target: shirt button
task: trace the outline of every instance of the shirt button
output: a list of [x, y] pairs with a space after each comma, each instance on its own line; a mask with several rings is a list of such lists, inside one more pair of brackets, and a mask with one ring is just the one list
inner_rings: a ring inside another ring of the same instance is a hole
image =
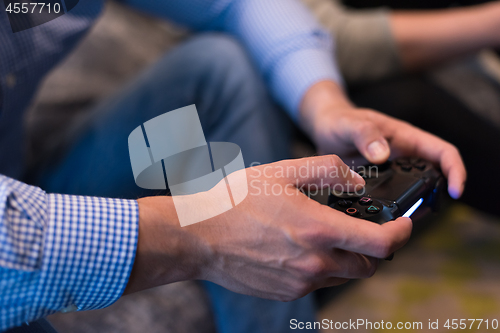
[[17, 78], [16, 77], [13, 73], [8, 73], [5, 78], [7, 87], [10, 88], [14, 88], [17, 82]]
[[60, 312], [63, 313], [67, 313], [74, 312], [78, 311], [78, 309], [76, 305], [72, 304], [66, 307], [61, 309]]

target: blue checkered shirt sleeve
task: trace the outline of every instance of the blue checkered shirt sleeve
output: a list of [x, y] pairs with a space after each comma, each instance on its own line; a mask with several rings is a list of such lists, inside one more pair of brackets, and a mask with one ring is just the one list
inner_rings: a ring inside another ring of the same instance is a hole
[[39, 189], [0, 175], [0, 331], [59, 311], [96, 309], [108, 306], [117, 300], [122, 294], [127, 283], [134, 262], [138, 232], [138, 209], [136, 201], [65, 195], [49, 194]]
[[122, 0], [122, 1], [155, 15], [160, 15], [197, 30], [218, 30], [230, 33], [245, 45], [260, 70], [274, 97], [289, 113], [297, 121], [299, 105], [306, 91], [314, 84], [323, 80], [330, 80], [342, 84], [342, 79], [335, 60], [334, 44], [333, 37], [323, 29], [306, 7], [298, 0], [180, 0], [159, 1], [155, 0]]

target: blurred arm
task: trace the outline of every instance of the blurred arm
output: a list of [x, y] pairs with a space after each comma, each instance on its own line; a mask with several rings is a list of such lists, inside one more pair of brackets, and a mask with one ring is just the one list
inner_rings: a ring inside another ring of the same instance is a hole
[[386, 8], [359, 10], [352, 10], [343, 6], [338, 0], [301, 0], [308, 5], [326, 29], [335, 36], [337, 46], [336, 51], [339, 67], [347, 83], [351, 84], [382, 79], [405, 70], [415, 70], [424, 69], [429, 66], [474, 52], [486, 47], [500, 47], [500, 1], [472, 7], [440, 10], [441, 11], [391, 11]]
[[390, 18], [390, 10], [383, 8], [360, 10], [352, 10], [344, 6], [337, 0], [302, 0], [313, 12], [325, 28], [336, 38], [336, 55], [338, 64], [344, 78], [348, 84], [355, 84], [367, 81], [375, 81], [401, 72], [402, 67], [397, 46], [391, 31]]
[[483, 48], [500, 46], [500, 1], [472, 7], [452, 9], [437, 11], [407, 12], [393, 12], [390, 18], [393, 34], [397, 44], [404, 67], [409, 70], [421, 69], [434, 64], [475, 52]]
[[299, 104], [308, 89], [318, 82], [326, 80], [339, 83], [341, 79], [333, 56], [334, 50], [332, 37], [322, 29], [313, 16], [299, 0], [219, 0], [215, 1], [195, 0], [172, 0], [166, 1], [144, 0], [125, 0], [129, 5], [158, 16], [168, 18], [198, 31], [224, 31], [234, 36], [246, 47], [263, 76], [274, 97], [288, 111], [292, 118], [297, 119]]

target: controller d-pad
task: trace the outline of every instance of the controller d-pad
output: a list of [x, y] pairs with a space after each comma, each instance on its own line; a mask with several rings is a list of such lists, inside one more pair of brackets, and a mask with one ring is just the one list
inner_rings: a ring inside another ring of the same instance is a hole
[[337, 202], [340, 207], [350, 207], [352, 205], [352, 201], [343, 199]]
[[358, 209], [352, 207], [347, 209], [346, 208], [345, 213], [348, 215], [353, 216], [357, 216], [359, 213]]
[[419, 170], [423, 171], [426, 167], [426, 164], [422, 162], [420, 163], [414, 164], [413, 166]]
[[412, 170], [412, 165], [408, 164], [405, 164], [401, 165], [401, 170], [407, 172], [408, 172]]
[[395, 160], [395, 163], [400, 166], [406, 164], [410, 163], [409, 162], [409, 159], [404, 157], [400, 157]]
[[362, 205], [369, 205], [374, 201], [371, 198], [367, 197], [363, 197], [359, 199], [359, 203]]
[[366, 207], [366, 212], [371, 214], [375, 214], [379, 212], [380, 212], [380, 208], [376, 206], [372, 205], [367, 208]]
[[415, 157], [410, 158], [404, 157], [400, 157], [395, 160], [395, 163], [399, 166], [401, 170], [405, 172], [409, 172], [414, 168], [419, 169], [417, 170], [423, 171], [427, 166], [426, 162], [423, 159]]

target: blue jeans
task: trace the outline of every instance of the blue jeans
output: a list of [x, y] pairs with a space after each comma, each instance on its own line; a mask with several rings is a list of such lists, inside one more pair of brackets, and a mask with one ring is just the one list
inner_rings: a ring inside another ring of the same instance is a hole
[[[133, 129], [148, 120], [166, 112], [192, 104], [196, 104], [207, 141], [224, 141], [236, 143], [240, 146], [247, 167], [253, 162], [266, 163], [290, 157], [290, 140], [292, 125], [288, 117], [271, 100], [260, 77], [246, 53], [234, 39], [217, 34], [205, 34], [192, 39], [171, 52], [117, 95], [100, 105], [91, 112], [88, 120], [77, 129], [72, 129], [75, 135], [65, 156], [39, 172], [39, 185], [48, 192], [135, 199], [147, 195], [159, 194], [152, 191], [142, 190], [135, 185], [128, 153], [128, 136]], [[289, 332], [289, 320], [313, 321], [315, 317], [315, 306], [311, 295], [296, 301], [287, 303], [266, 300], [234, 293], [212, 283], [204, 282], [213, 307], [218, 331], [223, 333], [252, 332]]]

